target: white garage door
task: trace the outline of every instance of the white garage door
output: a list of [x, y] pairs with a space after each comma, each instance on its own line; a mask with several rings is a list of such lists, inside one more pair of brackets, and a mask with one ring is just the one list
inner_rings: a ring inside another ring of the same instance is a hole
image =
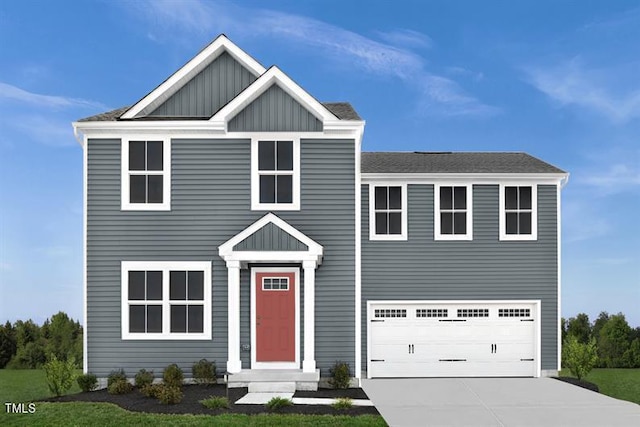
[[368, 377], [475, 377], [538, 376], [538, 301], [487, 301], [455, 302], [395, 301], [377, 302], [369, 301], [368, 306]]

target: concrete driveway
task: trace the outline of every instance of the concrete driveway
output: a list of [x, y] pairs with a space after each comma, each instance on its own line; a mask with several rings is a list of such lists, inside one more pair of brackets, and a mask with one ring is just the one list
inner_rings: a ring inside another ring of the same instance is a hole
[[519, 426], [547, 427], [552, 426], [592, 426], [596, 427], [609, 426], [631, 427], [640, 425], [640, 405], [616, 399], [550, 378], [435, 378], [431, 379], [382, 379], [362, 380], [362, 387], [390, 426], [502, 426], [506, 427]]

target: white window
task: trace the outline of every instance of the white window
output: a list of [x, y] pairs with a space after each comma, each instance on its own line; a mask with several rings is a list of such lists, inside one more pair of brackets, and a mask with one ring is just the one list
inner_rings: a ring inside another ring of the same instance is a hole
[[537, 240], [537, 185], [518, 185], [500, 184], [500, 240]]
[[211, 262], [144, 262], [122, 261], [122, 339], [211, 339]]
[[388, 185], [374, 184], [369, 184], [369, 202], [370, 240], [407, 240], [407, 188], [406, 184], [392, 184]]
[[251, 184], [252, 210], [300, 210], [300, 141], [296, 138], [257, 138], [252, 141], [251, 165], [252, 169]]
[[170, 210], [170, 191], [171, 187], [170, 168], [171, 163], [170, 156], [170, 140], [161, 138], [153, 137], [151, 138], [137, 138], [123, 139], [121, 146], [121, 210], [131, 210], [166, 211]]
[[436, 184], [434, 187], [434, 240], [472, 240], [473, 215], [472, 204], [472, 184], [456, 185], [442, 185]]

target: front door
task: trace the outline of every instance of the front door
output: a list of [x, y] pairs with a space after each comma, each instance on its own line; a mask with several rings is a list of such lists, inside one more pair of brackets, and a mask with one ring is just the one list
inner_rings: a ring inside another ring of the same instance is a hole
[[295, 362], [296, 356], [295, 348], [296, 344], [295, 272], [283, 272], [255, 272], [255, 292], [256, 298], [255, 303], [256, 362]]

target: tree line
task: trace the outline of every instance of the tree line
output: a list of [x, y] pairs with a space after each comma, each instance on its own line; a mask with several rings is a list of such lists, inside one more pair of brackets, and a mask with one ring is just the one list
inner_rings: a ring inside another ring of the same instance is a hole
[[83, 350], [83, 329], [79, 322], [72, 319], [64, 312], [59, 312], [39, 326], [30, 319], [26, 321], [19, 320], [14, 323], [7, 321], [4, 325], [0, 325], [0, 368], [17, 369], [35, 369], [41, 367], [54, 356], [59, 360], [75, 359], [78, 368], [82, 366]]
[[[596, 354], [595, 367], [606, 368], [640, 368], [640, 327], [632, 328], [626, 320], [624, 314], [620, 313], [611, 315], [606, 312], [601, 312], [595, 320], [591, 323], [587, 314], [581, 313], [574, 317], [567, 319], [562, 318], [561, 328], [562, 332], [562, 341], [566, 347], [574, 339], [580, 344], [586, 346], [590, 345], [595, 346]], [[563, 367], [567, 366], [567, 357], [563, 355]]]

